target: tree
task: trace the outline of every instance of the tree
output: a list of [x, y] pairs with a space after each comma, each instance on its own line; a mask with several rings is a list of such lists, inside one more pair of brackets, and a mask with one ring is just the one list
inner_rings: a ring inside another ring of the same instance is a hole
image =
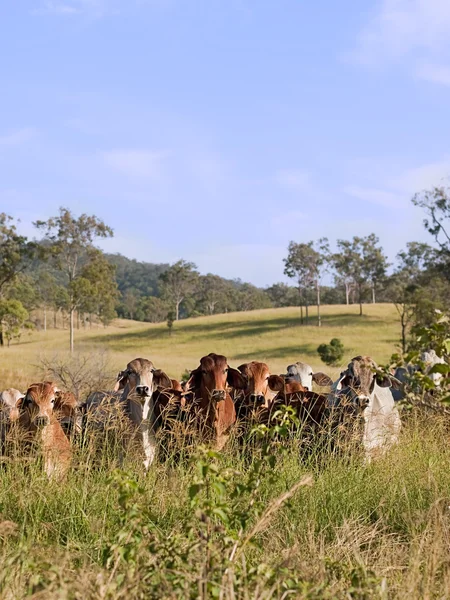
[[136, 315], [139, 320], [145, 321], [153, 323], [158, 323], [163, 321], [167, 318], [168, 308], [167, 304], [160, 298], [153, 296], [148, 296], [140, 299], [139, 304], [137, 308]]
[[[314, 246], [314, 242], [302, 243], [296, 243], [291, 241], [288, 247], [288, 257], [283, 261], [285, 265], [284, 273], [288, 276], [297, 280], [300, 298], [300, 307], [305, 302], [306, 319], [308, 322], [308, 291], [313, 285], [316, 290], [316, 297], [318, 321], [318, 325], [321, 326], [320, 305], [320, 282], [323, 268], [327, 262], [329, 253], [327, 238], [321, 238], [317, 244], [317, 250]], [[301, 320], [303, 324], [303, 312], [301, 308]]]
[[227, 282], [222, 278], [216, 275], [210, 274], [203, 276], [199, 276], [196, 288], [197, 306], [201, 312], [211, 315], [215, 313], [218, 306], [223, 305], [227, 289]]
[[388, 299], [393, 302], [399, 315], [401, 328], [401, 343], [403, 355], [407, 350], [407, 337], [412, 326], [420, 321], [422, 323], [428, 321], [428, 316], [432, 316], [440, 294], [436, 292], [437, 282], [440, 278], [438, 274], [430, 271], [435, 261], [436, 251], [425, 243], [412, 242], [407, 244], [407, 249], [397, 255], [398, 263], [397, 268], [388, 280], [386, 288]]
[[337, 244], [339, 251], [332, 256], [332, 261], [339, 277], [347, 281], [353, 281], [358, 293], [358, 300], [360, 307], [360, 314], [362, 317], [363, 311], [362, 306], [365, 293], [369, 286], [374, 290], [377, 284], [385, 275], [388, 264], [387, 259], [383, 253], [382, 249], [379, 245], [379, 240], [375, 234], [371, 234], [364, 238], [355, 236], [352, 241], [344, 240], [338, 240]]
[[84, 280], [88, 283], [81, 287], [78, 300], [78, 307], [83, 312], [98, 315], [103, 324], [107, 325], [116, 315], [115, 307], [119, 297], [119, 294], [115, 274], [116, 267], [108, 261], [100, 251], [96, 250], [89, 250], [89, 261], [81, 268], [79, 282]]
[[334, 337], [330, 342], [330, 344], [322, 344], [316, 349], [322, 361], [326, 364], [330, 366], [338, 366], [340, 363], [344, 355], [344, 346], [340, 339]]
[[[8, 289], [15, 281], [18, 275], [25, 270], [34, 252], [34, 244], [27, 241], [27, 238], [18, 234], [13, 218], [4, 213], [0, 213], [0, 299], [5, 298]], [[3, 345], [3, 331], [0, 326], [0, 345]]]
[[11, 299], [4, 299], [0, 299], [0, 322], [3, 333], [7, 340], [9, 348], [12, 339], [16, 338], [20, 338], [21, 330], [28, 320], [29, 316], [28, 312], [19, 300]]
[[179, 260], [171, 266], [165, 272], [160, 275], [161, 289], [163, 298], [169, 302], [174, 308], [175, 316], [175, 320], [179, 321], [180, 307], [181, 303], [189, 296], [193, 293], [197, 281], [198, 275], [195, 264], [183, 260]]
[[74, 346], [74, 313], [87, 286], [86, 281], [78, 281], [80, 277], [80, 271], [84, 264], [89, 258], [89, 251], [94, 250], [94, 239], [112, 237], [113, 233], [112, 229], [95, 216], [90, 216], [83, 214], [76, 219], [68, 208], [61, 208], [58, 216], [51, 218], [46, 221], [38, 221], [33, 224], [45, 233], [45, 238], [49, 245], [49, 253], [54, 262], [56, 268], [64, 274], [68, 298], [69, 325], [70, 331], [70, 351], [73, 352]]
[[266, 293], [269, 297], [275, 307], [282, 307], [295, 306], [297, 302], [297, 291], [295, 287], [288, 285], [284, 283], [276, 283], [266, 289]]
[[448, 231], [449, 224], [446, 223], [450, 218], [450, 188], [434, 186], [431, 190], [426, 190], [415, 195], [412, 200], [413, 204], [424, 209], [428, 216], [424, 221], [424, 226], [433, 237], [439, 246], [442, 253], [447, 259], [450, 258], [450, 235]]

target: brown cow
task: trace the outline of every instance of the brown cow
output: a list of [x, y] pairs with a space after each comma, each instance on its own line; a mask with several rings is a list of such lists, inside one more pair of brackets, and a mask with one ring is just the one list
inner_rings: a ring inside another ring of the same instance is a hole
[[270, 413], [273, 413], [274, 410], [281, 405], [292, 406], [301, 423], [306, 423], [310, 425], [322, 423], [324, 418], [327, 413], [327, 396], [315, 393], [309, 390], [297, 381], [287, 380], [283, 376], [273, 375], [269, 377], [268, 384], [271, 390], [277, 392], [277, 394], [270, 404]]
[[238, 369], [244, 376], [247, 382], [245, 388], [234, 393], [234, 400], [238, 419], [247, 419], [257, 410], [261, 407], [268, 404], [269, 398], [273, 395], [268, 386], [268, 382], [270, 375], [269, 367], [266, 363], [255, 361], [239, 365]]
[[60, 423], [65, 434], [69, 437], [73, 434], [77, 434], [81, 432], [81, 427], [82, 417], [75, 395], [71, 392], [56, 391], [54, 407], [53, 408], [55, 416]]
[[48, 477], [60, 479], [65, 476], [69, 468], [72, 456], [71, 445], [53, 411], [56, 400], [57, 389], [55, 384], [47, 382], [33, 384], [29, 387], [25, 396], [21, 402], [19, 420], [20, 424], [28, 434], [29, 439], [36, 440], [41, 443], [45, 471]]
[[230, 386], [236, 389], [245, 389], [247, 381], [240, 371], [229, 367], [225, 356], [212, 353], [201, 358], [199, 367], [191, 372], [191, 377], [187, 383], [186, 389], [194, 392], [196, 402], [199, 408], [202, 425], [215, 440], [215, 445], [218, 450], [222, 449], [229, 437], [230, 430], [236, 421], [236, 412], [234, 403], [226, 387]]

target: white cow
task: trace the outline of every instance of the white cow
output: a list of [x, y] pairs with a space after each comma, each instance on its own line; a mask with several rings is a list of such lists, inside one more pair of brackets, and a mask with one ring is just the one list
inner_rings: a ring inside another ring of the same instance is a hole
[[363, 411], [364, 424], [363, 443], [366, 461], [369, 462], [374, 458], [383, 454], [393, 445], [398, 442], [401, 425], [400, 417], [390, 387], [397, 384], [393, 379], [386, 375], [377, 375], [377, 364], [369, 357], [358, 356], [351, 360], [347, 368], [341, 375], [338, 381], [333, 384], [331, 399], [333, 406], [339, 405], [339, 397], [344, 396], [356, 405]]
[[297, 362], [287, 367], [287, 372], [285, 377], [289, 379], [293, 379], [309, 390], [312, 391], [313, 382], [320, 386], [329, 386], [333, 383], [330, 377], [321, 372], [314, 373], [311, 366], [302, 362]]

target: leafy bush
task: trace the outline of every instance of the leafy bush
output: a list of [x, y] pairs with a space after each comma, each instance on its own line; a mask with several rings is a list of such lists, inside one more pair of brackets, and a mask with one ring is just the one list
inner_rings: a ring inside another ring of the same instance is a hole
[[344, 355], [344, 346], [340, 339], [334, 337], [329, 344], [321, 344], [317, 349], [318, 354], [319, 354], [322, 361], [326, 364], [330, 366], [335, 366], [339, 365]]

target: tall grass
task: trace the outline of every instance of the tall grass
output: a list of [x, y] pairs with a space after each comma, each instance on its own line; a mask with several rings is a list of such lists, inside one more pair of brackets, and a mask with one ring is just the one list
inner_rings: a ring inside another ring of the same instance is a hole
[[4, 467], [0, 492], [1, 598], [212, 598], [396, 598], [450, 598], [450, 452], [447, 423], [438, 417], [423, 419], [412, 414], [404, 428], [400, 444], [381, 459], [367, 466], [357, 451], [333, 453], [314, 447], [302, 453], [296, 439], [272, 446], [266, 458], [256, 449], [249, 455], [235, 442], [221, 456], [200, 447], [190, 459], [157, 461], [146, 475], [136, 454], [130, 451], [119, 469], [116, 448], [94, 454], [93, 445], [77, 446], [74, 467], [64, 484], [48, 482], [38, 462], [16, 458]]

